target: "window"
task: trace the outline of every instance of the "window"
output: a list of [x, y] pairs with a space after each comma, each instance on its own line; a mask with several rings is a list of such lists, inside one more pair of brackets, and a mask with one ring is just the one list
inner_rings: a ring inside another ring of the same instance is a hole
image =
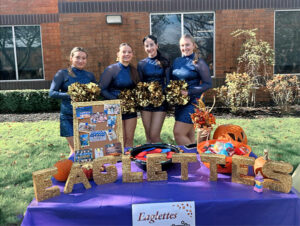
[[179, 45], [179, 41], [180, 37], [184, 34], [189, 34], [194, 37], [198, 47], [200, 53], [200, 57], [208, 64], [211, 71], [211, 75], [215, 74], [214, 73], [214, 13], [188, 13], [184, 14], [151, 14], [151, 33], [158, 38], [159, 47], [162, 53], [168, 56], [171, 61], [172, 61], [177, 57], [181, 56]]
[[274, 74], [291, 74], [300, 73], [300, 11], [276, 11], [275, 14], [275, 61]]
[[40, 26], [10, 26], [6, 27], [0, 27], [0, 80], [21, 80], [40, 79], [44, 79], [43, 70], [43, 64], [41, 44]]

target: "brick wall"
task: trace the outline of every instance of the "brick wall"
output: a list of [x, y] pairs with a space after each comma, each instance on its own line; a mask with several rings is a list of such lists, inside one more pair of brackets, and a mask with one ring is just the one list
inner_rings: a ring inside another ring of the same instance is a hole
[[215, 33], [215, 45], [216, 77], [225, 77], [225, 74], [231, 72], [236, 71], [237, 67], [237, 62], [236, 60], [240, 53], [240, 48], [243, 40], [237, 38], [233, 38], [230, 33], [238, 29], [251, 29], [258, 28], [257, 35], [257, 40], [261, 39], [270, 43], [271, 46], [273, 46], [274, 38], [274, 10], [266, 9], [257, 9], [253, 10], [224, 10], [216, 11], [215, 16]]
[[0, 15], [17, 14], [42, 14], [57, 13], [58, 11], [58, 0], [0, 0]]
[[56, 72], [64, 66], [62, 62], [61, 51], [60, 25], [57, 23], [49, 23], [45, 24], [41, 24], [42, 43], [43, 47], [42, 46], [43, 54], [44, 66], [45, 80], [52, 80], [52, 79]]
[[[121, 42], [127, 42], [132, 45], [134, 52], [133, 64], [136, 65], [137, 61], [146, 57], [142, 44], [142, 38], [149, 33], [150, 29], [149, 12], [129, 12], [105, 13], [101, 12], [85, 13], [63, 13], [58, 11], [58, 3], [67, 2], [73, 2], [73, 0], [10, 0], [8, 1], [0, 0], [0, 15], [8, 15], [12, 14], [16, 15], [37, 14], [35, 15], [52, 14], [59, 17], [59, 21], [55, 21], [41, 22], [45, 78], [45, 80], [51, 80], [56, 72], [61, 68], [67, 67], [69, 60], [69, 53], [74, 46], [82, 46], [88, 49], [89, 55], [87, 69], [95, 74], [97, 79], [106, 67], [115, 62], [118, 47]], [[274, 37], [274, 9], [254, 9], [232, 10], [215, 10], [215, 65], [217, 81], [222, 80], [227, 72], [231, 72], [236, 71], [237, 67], [236, 59], [240, 52], [241, 40], [234, 38], [229, 34], [239, 28], [246, 29], [258, 28], [258, 38], [269, 42], [273, 47]], [[117, 14], [122, 15], [123, 20], [123, 24], [119, 25], [108, 25], [105, 21], [105, 16], [109, 14]], [[104, 0], [95, 0], [95, 2], [107, 2]]]
[[[91, 13], [89, 14], [61, 14], [60, 17], [61, 44], [62, 54], [62, 58], [66, 59], [66, 56], [69, 56], [70, 50], [75, 46], [81, 46], [87, 48], [89, 55], [87, 69], [88, 70], [94, 73], [97, 79], [106, 67], [111, 64], [116, 62], [116, 55], [120, 43], [127, 42], [133, 47], [134, 53], [133, 64], [136, 65], [138, 60], [146, 57], [143, 48], [142, 41], [143, 37], [149, 33], [149, 13], [122, 13], [123, 23], [122, 25], [110, 25], [106, 24], [105, 13]], [[67, 64], [67, 59], [64, 63]]]

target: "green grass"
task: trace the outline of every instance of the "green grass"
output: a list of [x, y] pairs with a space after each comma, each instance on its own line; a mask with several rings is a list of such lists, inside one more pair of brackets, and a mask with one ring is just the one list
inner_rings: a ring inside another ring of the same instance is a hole
[[[59, 136], [59, 121], [44, 121], [42, 122], [27, 122], [23, 123], [11, 122], [0, 123], [0, 225], [5, 224], [18, 224], [28, 205], [34, 196], [32, 181], [32, 172], [52, 166], [58, 160], [62, 157], [67, 157], [69, 152], [66, 140]], [[300, 151], [300, 132], [298, 128], [300, 124], [300, 118], [285, 117], [287, 118], [242, 119], [217, 119], [218, 125], [231, 123], [242, 126], [248, 138], [248, 144], [257, 155], [262, 155], [264, 149], [270, 150], [270, 158], [277, 161], [282, 160], [291, 163], [295, 168], [300, 162], [300, 156], [297, 151]], [[174, 118], [167, 118], [164, 124], [162, 132], [162, 138], [164, 142], [175, 144], [172, 133], [174, 122]], [[135, 133], [135, 137], [134, 141], [135, 145], [145, 143], [144, 131], [142, 125], [141, 120], [138, 120], [138, 125]]]

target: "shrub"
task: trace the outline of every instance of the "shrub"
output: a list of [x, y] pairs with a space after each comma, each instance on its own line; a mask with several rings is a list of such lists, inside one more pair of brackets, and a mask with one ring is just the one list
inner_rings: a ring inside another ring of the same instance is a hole
[[43, 89], [45, 90], [16, 90], [0, 91], [0, 113], [24, 113], [43, 112], [47, 112], [56, 111], [60, 109], [60, 100], [54, 99], [49, 97], [49, 90]]
[[289, 110], [290, 105], [294, 103], [298, 96], [299, 88], [299, 82], [297, 76], [287, 75], [274, 75], [273, 78], [267, 81], [267, 89], [268, 89], [275, 104], [279, 106], [283, 111], [288, 112]]
[[241, 109], [239, 108], [246, 104], [247, 104], [248, 107], [249, 98], [251, 93], [251, 89], [253, 86], [253, 80], [247, 73], [243, 73], [243, 74], [232, 72], [234, 73], [230, 73], [226, 74], [225, 85], [214, 89], [216, 91], [217, 97], [220, 101], [228, 107], [230, 108], [230, 109], [233, 113], [237, 112], [237, 111]]
[[[255, 78], [256, 85], [260, 85], [260, 82], [263, 82], [263, 85], [268, 80], [270, 75], [272, 71], [272, 67], [274, 63], [274, 51], [269, 43], [261, 40], [257, 40], [256, 33], [257, 29], [253, 29], [247, 30], [239, 29], [231, 33], [232, 36], [236, 38], [239, 37], [243, 37], [244, 39], [241, 48], [241, 53], [237, 60], [238, 64], [238, 68], [237, 72], [245, 72], [249, 74], [254, 80]], [[259, 80], [261, 74], [262, 81]]]

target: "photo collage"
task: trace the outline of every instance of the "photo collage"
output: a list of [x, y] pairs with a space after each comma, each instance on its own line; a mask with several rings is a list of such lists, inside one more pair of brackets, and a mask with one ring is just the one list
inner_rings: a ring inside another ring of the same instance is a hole
[[[92, 106], [76, 107], [76, 117], [78, 124], [78, 131], [80, 147], [79, 149], [75, 147], [76, 148], [75, 155], [75, 162], [86, 162], [108, 155], [122, 155], [122, 147], [121, 143], [118, 139], [118, 136], [116, 131], [117, 121], [117, 117], [120, 112], [120, 104], [105, 104], [101, 106]], [[101, 108], [103, 110], [98, 110]]]

